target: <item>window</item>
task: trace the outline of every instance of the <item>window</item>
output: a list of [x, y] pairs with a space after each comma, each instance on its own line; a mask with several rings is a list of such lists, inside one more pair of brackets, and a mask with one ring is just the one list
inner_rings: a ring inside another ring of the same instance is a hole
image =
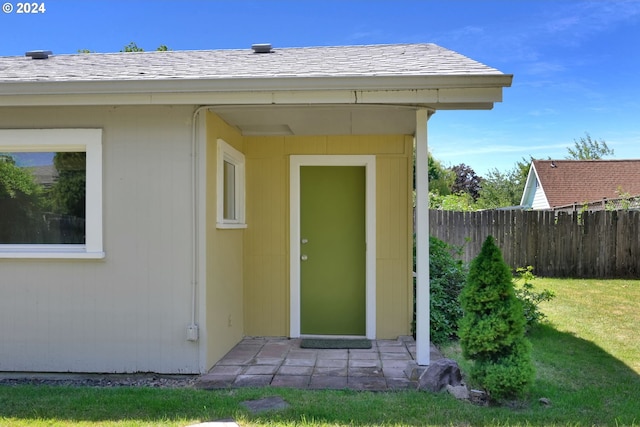
[[244, 176], [245, 159], [243, 154], [219, 138], [217, 144], [217, 228], [246, 228], [245, 219], [244, 203], [245, 199]]
[[32, 129], [28, 130], [0, 130], [0, 258], [104, 258], [102, 244], [102, 168], [101, 149], [102, 131], [98, 129]]

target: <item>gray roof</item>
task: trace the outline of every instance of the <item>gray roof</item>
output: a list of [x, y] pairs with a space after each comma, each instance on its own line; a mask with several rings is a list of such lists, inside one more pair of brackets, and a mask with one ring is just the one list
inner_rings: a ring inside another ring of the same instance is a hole
[[254, 53], [250, 48], [233, 50], [181, 51], [77, 54], [53, 55], [46, 59], [34, 59], [22, 56], [0, 57], [0, 83], [60, 82], [125, 81], [195, 80], [254, 79], [318, 77], [322, 78], [341, 77], [464, 76], [504, 76], [500, 71], [452, 51], [433, 44], [400, 44], [394, 45], [345, 46], [335, 47], [274, 48], [272, 53]]
[[43, 165], [39, 166], [31, 166], [26, 169], [30, 170], [35, 179], [37, 183], [44, 185], [46, 187], [51, 187], [55, 182], [58, 179], [59, 173], [54, 165]]

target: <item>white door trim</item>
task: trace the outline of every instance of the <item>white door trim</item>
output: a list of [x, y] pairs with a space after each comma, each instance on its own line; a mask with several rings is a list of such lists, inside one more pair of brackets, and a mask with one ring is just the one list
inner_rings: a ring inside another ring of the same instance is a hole
[[300, 226], [300, 166], [364, 166], [366, 181], [366, 215], [366, 337], [370, 339], [376, 338], [376, 211], [376, 159], [374, 155], [291, 155], [290, 160], [290, 337], [295, 338], [300, 337]]

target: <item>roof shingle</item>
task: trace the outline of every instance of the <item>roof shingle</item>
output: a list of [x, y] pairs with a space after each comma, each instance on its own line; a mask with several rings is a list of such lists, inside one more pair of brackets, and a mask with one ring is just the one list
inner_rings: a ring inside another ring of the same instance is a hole
[[254, 53], [251, 49], [235, 50], [167, 51], [54, 55], [46, 59], [36, 60], [26, 57], [0, 57], [0, 83], [110, 81], [130, 81], [149, 80], [307, 77], [417, 76], [504, 75], [500, 71], [452, 51], [433, 44], [400, 44], [394, 45], [346, 46], [333, 47], [275, 48], [272, 53]]

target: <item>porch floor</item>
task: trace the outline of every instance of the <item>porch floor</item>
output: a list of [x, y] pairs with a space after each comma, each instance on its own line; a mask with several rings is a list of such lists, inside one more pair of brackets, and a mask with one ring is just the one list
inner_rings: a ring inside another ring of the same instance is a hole
[[[300, 347], [301, 339], [262, 337], [245, 338], [230, 351], [207, 373], [199, 377], [195, 387], [207, 389], [268, 386], [307, 389], [347, 389], [381, 391], [390, 390], [413, 389], [417, 388], [417, 380], [409, 378], [417, 369], [415, 360], [416, 344], [412, 337], [402, 337], [395, 340], [373, 340], [371, 349], [308, 349]], [[431, 345], [431, 362], [443, 357], [435, 346]]]

